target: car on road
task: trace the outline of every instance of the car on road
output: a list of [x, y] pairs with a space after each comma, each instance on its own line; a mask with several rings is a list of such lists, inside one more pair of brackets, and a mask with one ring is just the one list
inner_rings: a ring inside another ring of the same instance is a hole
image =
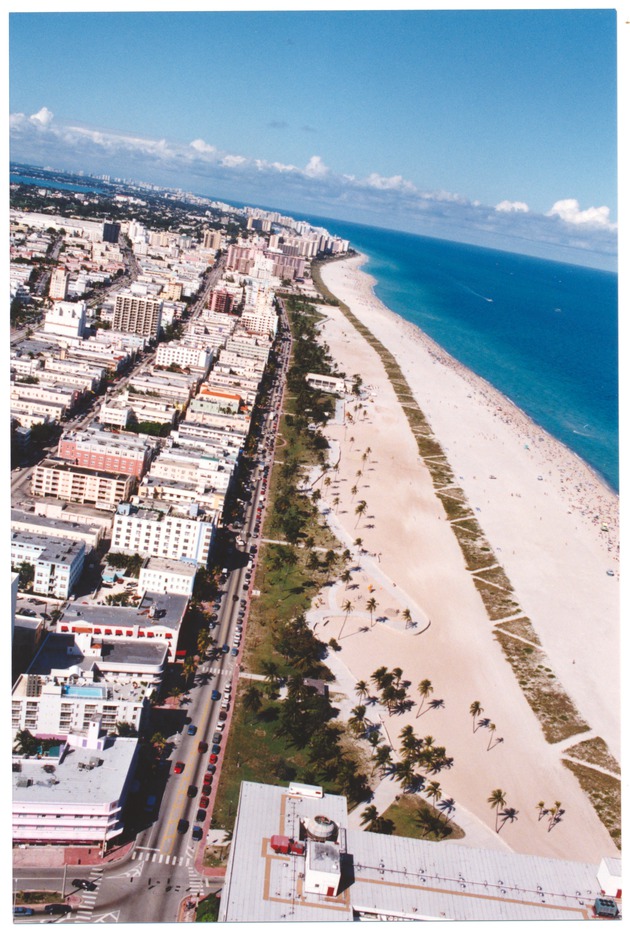
[[222, 738], [222, 734], [218, 731], [214, 731], [216, 732], [213, 735], [213, 743], [219, 744], [220, 743]]
[[204, 784], [201, 791], [202, 792], [202, 796], [206, 797], [210, 795], [212, 788], [213, 787], [209, 784]]
[[207, 751], [208, 747], [208, 743], [205, 741], [200, 741], [198, 744], [198, 752], [200, 753], [204, 753]]
[[213, 751], [209, 757], [209, 762], [213, 764], [216, 764], [218, 760], [218, 754]]
[[196, 796], [197, 792], [197, 787], [192, 784], [188, 786], [187, 795], [189, 798], [193, 798]]
[[223, 654], [227, 654], [229, 651], [229, 643], [228, 645], [227, 643], [222, 646], [221, 651]]
[[199, 801], [200, 808], [207, 809], [209, 805], [209, 798], [205, 796], [202, 795], [202, 796]]
[[217, 743], [216, 743], [212, 745], [212, 754], [219, 754], [221, 749], [219, 744]]
[[88, 891], [94, 891], [97, 887], [96, 883], [89, 880], [76, 878], [72, 882], [72, 886], [75, 888]]
[[219, 713], [219, 720], [223, 722], [227, 719], [227, 711], [223, 710], [222, 709]]
[[235, 657], [238, 656], [238, 648], [235, 646], [234, 646], [231, 651], [231, 655]]
[[15, 906], [13, 910], [13, 916], [20, 916], [25, 917], [34, 915], [34, 909], [29, 907], [21, 906]]
[[216, 772], [216, 765], [210, 762], [207, 766], [207, 772], [213, 774]]
[[192, 834], [193, 840], [201, 840], [203, 836], [203, 832], [201, 827], [196, 824], [193, 828]]
[[212, 700], [215, 701], [219, 700], [221, 697], [221, 693], [217, 690], [213, 690], [211, 696]]
[[190, 724], [187, 729], [187, 733], [192, 736], [196, 734], [197, 729], [196, 725], [192, 724]]
[[196, 814], [195, 819], [196, 821], [201, 822], [205, 821], [207, 813], [205, 809], [201, 808], [199, 808]]
[[177, 774], [181, 774], [183, 771], [185, 766], [184, 762], [178, 760], [175, 764], [174, 769], [174, 773]]
[[177, 830], [179, 834], [184, 834], [188, 831], [189, 825], [189, 821], [183, 818], [178, 821]]
[[56, 903], [50, 903], [44, 906], [44, 912], [47, 914], [68, 914], [71, 910], [71, 906], [66, 904]]

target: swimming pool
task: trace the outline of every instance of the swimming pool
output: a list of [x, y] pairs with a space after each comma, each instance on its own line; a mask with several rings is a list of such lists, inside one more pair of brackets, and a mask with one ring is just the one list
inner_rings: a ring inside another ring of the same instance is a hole
[[106, 697], [106, 690], [104, 687], [96, 686], [62, 686], [62, 695], [67, 697], [82, 698], [88, 698], [101, 699]]

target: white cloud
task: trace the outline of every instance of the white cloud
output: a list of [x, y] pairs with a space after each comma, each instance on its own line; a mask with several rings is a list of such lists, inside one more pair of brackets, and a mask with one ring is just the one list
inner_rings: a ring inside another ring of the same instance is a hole
[[387, 177], [382, 176], [374, 171], [367, 178], [364, 183], [369, 187], [375, 188], [379, 190], [396, 190], [415, 191], [416, 189], [412, 183], [405, 180], [402, 176], [398, 175]]
[[53, 114], [47, 107], [43, 107], [36, 113], [31, 115], [29, 118], [34, 125], [49, 126], [53, 119]]
[[612, 230], [616, 229], [616, 224], [610, 222], [610, 209], [606, 206], [588, 208], [581, 211], [577, 199], [569, 198], [557, 201], [545, 215], [549, 217], [558, 217], [567, 223], [580, 226], [589, 226]]
[[309, 177], [318, 177], [320, 178], [328, 174], [329, 170], [324, 163], [320, 156], [314, 155], [310, 159], [304, 171], [304, 174]]
[[221, 160], [221, 164], [228, 168], [237, 167], [242, 165], [246, 163], [247, 159], [242, 156], [236, 155], [225, 155]]
[[215, 154], [217, 150], [215, 146], [208, 144], [202, 139], [197, 139], [190, 143], [191, 148], [200, 154], [204, 155], [208, 155]]
[[528, 205], [525, 202], [504, 200], [495, 206], [495, 210], [499, 212], [528, 213], [529, 209]]

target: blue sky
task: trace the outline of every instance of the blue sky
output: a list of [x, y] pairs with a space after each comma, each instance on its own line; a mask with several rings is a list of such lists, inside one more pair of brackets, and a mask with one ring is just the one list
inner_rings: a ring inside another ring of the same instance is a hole
[[452, 10], [224, 12], [142, 13], [12, 13], [9, 19], [11, 158], [59, 168], [80, 169], [186, 188], [203, 194], [492, 245], [508, 237], [517, 251], [529, 251], [537, 243], [568, 245], [608, 256], [616, 251], [616, 16], [615, 9], [558, 9]]

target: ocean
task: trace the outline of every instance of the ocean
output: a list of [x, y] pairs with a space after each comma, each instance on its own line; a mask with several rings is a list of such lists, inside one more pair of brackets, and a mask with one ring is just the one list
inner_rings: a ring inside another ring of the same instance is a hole
[[376, 280], [375, 293], [386, 306], [425, 332], [456, 359], [492, 384], [541, 426], [586, 461], [616, 493], [619, 486], [618, 369], [618, 282], [614, 273], [453, 242], [311, 216], [308, 221], [350, 241], [350, 245], [370, 258], [365, 268]]

